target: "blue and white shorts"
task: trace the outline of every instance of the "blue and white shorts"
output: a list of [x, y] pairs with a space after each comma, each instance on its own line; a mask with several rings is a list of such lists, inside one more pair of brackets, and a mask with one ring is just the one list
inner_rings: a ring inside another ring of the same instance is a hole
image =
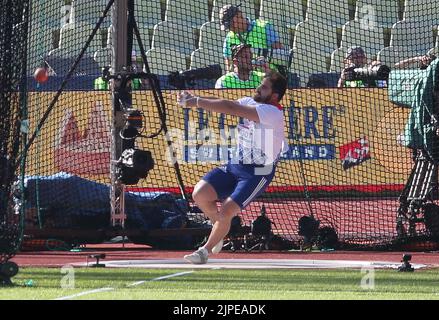
[[215, 190], [218, 196], [218, 200], [224, 200], [229, 197], [239, 205], [243, 209], [254, 199], [263, 193], [274, 177], [275, 171], [275, 165], [263, 167], [251, 164], [229, 164], [228, 165], [216, 168], [206, 174], [202, 179], [210, 184]]

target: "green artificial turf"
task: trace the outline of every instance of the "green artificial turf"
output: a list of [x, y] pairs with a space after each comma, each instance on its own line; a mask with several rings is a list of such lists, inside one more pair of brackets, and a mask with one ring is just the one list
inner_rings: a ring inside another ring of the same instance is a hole
[[[14, 286], [0, 288], [0, 299], [54, 299], [103, 288], [111, 288], [111, 291], [86, 294], [73, 299], [100, 299], [113, 300], [117, 299], [176, 300], [208, 300], [212, 299], [227, 300], [238, 300], [329, 299], [439, 299], [439, 270], [418, 270], [412, 273], [400, 273], [393, 270], [374, 270], [374, 288], [361, 286], [365, 274], [358, 270], [193, 270], [193, 273], [161, 280], [151, 281], [156, 278], [192, 270], [148, 269], [110, 269], [74, 268], [74, 288], [61, 288], [62, 283], [72, 285], [72, 281], [68, 282], [62, 280], [67, 274], [59, 269], [24, 268], [13, 278]], [[140, 285], [129, 286], [138, 281], [146, 281]], [[365, 284], [371, 284], [370, 280]]]

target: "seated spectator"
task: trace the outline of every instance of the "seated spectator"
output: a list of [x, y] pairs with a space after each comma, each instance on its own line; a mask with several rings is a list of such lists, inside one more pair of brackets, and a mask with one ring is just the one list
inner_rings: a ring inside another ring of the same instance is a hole
[[[388, 85], [384, 78], [388, 78], [388, 74], [390, 73], [390, 69], [386, 66], [382, 65], [379, 61], [373, 61], [369, 63], [363, 48], [356, 46], [348, 48], [344, 62], [346, 67], [342, 71], [337, 86], [340, 87], [382, 87]], [[386, 76], [383, 77], [377, 76], [379, 68]]]
[[[241, 44], [232, 47], [232, 55], [234, 71], [226, 74], [219, 78], [215, 84], [215, 88], [238, 88], [242, 89], [247, 88], [255, 88], [260, 85], [266, 72], [270, 71], [269, 65], [265, 61], [263, 57], [259, 58], [257, 61], [253, 61], [258, 65], [254, 67], [252, 60], [252, 51], [250, 45]], [[261, 71], [253, 70], [256, 68], [260, 69]]]
[[281, 49], [284, 47], [280, 42], [279, 37], [273, 25], [264, 20], [258, 19], [251, 21], [245, 17], [245, 16], [238, 6], [230, 5], [225, 5], [220, 11], [219, 16], [219, 20], [221, 24], [221, 29], [229, 31], [226, 36], [223, 48], [223, 54], [225, 59], [226, 69], [228, 72], [231, 67], [231, 60], [232, 54], [231, 50], [232, 46], [242, 44], [248, 44], [253, 48], [255, 57], [263, 56], [269, 61], [271, 57], [271, 51], [274, 49]]

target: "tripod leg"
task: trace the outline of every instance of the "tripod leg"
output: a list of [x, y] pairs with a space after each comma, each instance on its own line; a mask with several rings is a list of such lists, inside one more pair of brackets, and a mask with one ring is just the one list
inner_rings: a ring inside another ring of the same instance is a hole
[[409, 197], [414, 193], [413, 188], [414, 186], [414, 182], [418, 175], [418, 171], [420, 166], [421, 165], [416, 157], [415, 163], [410, 174], [408, 179], [401, 194], [399, 198], [399, 203], [400, 203], [397, 214], [396, 223], [396, 229], [398, 237], [405, 237], [406, 233], [404, 226], [404, 222], [408, 220], [408, 216], [407, 216], [409, 209], [410, 204]]
[[433, 201], [434, 193], [435, 189], [437, 189], [437, 183], [434, 181], [437, 180], [437, 164], [431, 160], [427, 154], [422, 150], [416, 160], [417, 164], [415, 167], [415, 172], [412, 183], [407, 199], [409, 202], [407, 216], [409, 224], [409, 236], [416, 236], [416, 224], [424, 221], [417, 216], [422, 212], [424, 203], [428, 200]]

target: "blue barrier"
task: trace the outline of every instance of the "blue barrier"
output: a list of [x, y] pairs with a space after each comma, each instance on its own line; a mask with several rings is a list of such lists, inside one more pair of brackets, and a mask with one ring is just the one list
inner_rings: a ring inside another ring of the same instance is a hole
[[328, 73], [318, 73], [312, 74], [309, 78], [307, 85], [308, 88], [333, 88], [337, 87], [337, 84], [340, 77], [340, 73], [337, 73], [332, 72]]

